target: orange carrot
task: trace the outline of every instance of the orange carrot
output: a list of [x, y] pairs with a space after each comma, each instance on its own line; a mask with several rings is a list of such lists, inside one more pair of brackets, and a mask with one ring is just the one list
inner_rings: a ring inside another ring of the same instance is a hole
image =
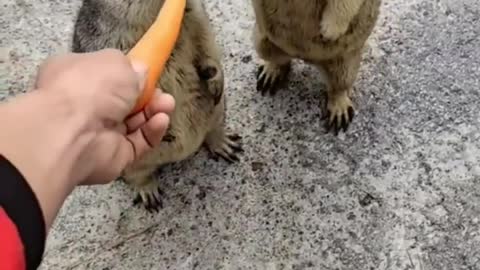
[[148, 66], [148, 73], [144, 89], [142, 93], [137, 99], [136, 104], [131, 114], [135, 114], [142, 110], [151, 99], [154, 94], [157, 82], [173, 50], [179, 34], [186, 4], [186, 0], [165, 0], [165, 1], [156, 19], [147, 31], [132, 49], [128, 52], [127, 56], [132, 60], [140, 61]]

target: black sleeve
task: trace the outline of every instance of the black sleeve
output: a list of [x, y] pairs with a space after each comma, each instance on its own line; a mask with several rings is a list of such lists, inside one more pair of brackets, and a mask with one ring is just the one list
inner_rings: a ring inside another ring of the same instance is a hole
[[27, 269], [37, 269], [41, 262], [43, 255], [46, 238], [46, 229], [42, 211], [38, 201], [33, 191], [23, 176], [12, 163], [0, 154], [0, 204], [10, 218], [15, 224], [19, 232], [25, 250], [25, 254]]

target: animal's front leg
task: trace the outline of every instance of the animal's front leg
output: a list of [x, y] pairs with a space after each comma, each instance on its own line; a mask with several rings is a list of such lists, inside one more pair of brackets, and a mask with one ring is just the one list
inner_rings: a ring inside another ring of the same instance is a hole
[[205, 143], [210, 152], [215, 158], [215, 160], [219, 156], [231, 163], [239, 160], [238, 153], [243, 152], [241, 144], [241, 136], [237, 134], [227, 134], [225, 133], [223, 125], [219, 125], [207, 135]]
[[202, 81], [206, 82], [206, 87], [208, 92], [207, 94], [212, 96], [214, 105], [217, 105], [220, 101], [224, 91], [224, 75], [223, 68], [220, 62], [215, 60], [215, 59], [208, 56], [205, 56], [199, 60], [198, 68], [198, 73]]
[[329, 0], [324, 10], [322, 18], [320, 27], [321, 33], [324, 39], [333, 41], [337, 39], [346, 33], [349, 27], [352, 20], [359, 11], [364, 1], [365, 0]]
[[256, 89], [263, 95], [268, 92], [273, 96], [278, 90], [280, 84], [286, 81], [291, 65], [291, 57], [289, 56], [274, 44], [263, 34], [257, 26], [255, 26], [254, 33], [254, 37], [255, 49], [259, 57], [264, 61], [258, 68], [257, 73], [257, 84]]
[[220, 48], [216, 42], [215, 37], [208, 22], [199, 22], [196, 31], [197, 36], [195, 40], [197, 52], [195, 63], [200, 80], [206, 83], [207, 95], [211, 96], [215, 106], [219, 103], [224, 91], [224, 74], [222, 62], [221, 52]]

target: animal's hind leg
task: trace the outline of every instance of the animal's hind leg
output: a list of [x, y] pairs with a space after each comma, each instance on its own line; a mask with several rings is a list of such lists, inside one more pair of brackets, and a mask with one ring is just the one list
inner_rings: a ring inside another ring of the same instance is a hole
[[284, 52], [270, 41], [260, 30], [256, 24], [254, 31], [254, 39], [255, 49], [258, 55], [264, 62], [258, 67], [257, 74], [257, 91], [260, 91], [263, 95], [268, 91], [272, 96], [276, 93], [281, 83], [285, 81], [290, 69], [291, 63], [291, 57]]
[[355, 110], [350, 97], [353, 90], [353, 85], [357, 76], [361, 61], [361, 50], [356, 51], [335, 59], [323, 62], [319, 68], [323, 67], [327, 74], [328, 78], [328, 96], [326, 112], [326, 127], [329, 132], [333, 128], [337, 135], [340, 129], [346, 132], [355, 114]]
[[220, 49], [216, 42], [214, 34], [208, 21], [208, 17], [203, 8], [202, 9], [203, 17], [203, 21], [199, 21], [196, 26], [195, 38], [193, 38], [193, 42], [195, 42], [197, 50], [197, 55], [195, 63], [198, 74], [201, 80], [205, 81], [207, 86], [206, 89], [209, 93], [204, 93], [213, 97], [214, 105], [218, 104], [223, 94], [224, 86], [224, 73], [221, 61], [221, 54]]

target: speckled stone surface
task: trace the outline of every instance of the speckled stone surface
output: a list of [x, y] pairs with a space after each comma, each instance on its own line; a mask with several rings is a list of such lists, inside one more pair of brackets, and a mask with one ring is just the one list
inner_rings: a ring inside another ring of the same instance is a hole
[[[321, 76], [316, 70], [297, 61], [288, 88], [272, 98], [262, 98], [255, 90], [255, 64], [257, 60], [250, 41], [253, 14], [249, 1], [225, 0], [207, 0], [209, 10], [224, 51], [228, 98], [228, 127], [243, 134], [246, 151], [240, 163], [232, 165], [208, 159], [204, 150], [187, 161], [166, 168], [162, 178], [165, 208], [155, 215], [131, 204], [133, 191], [121, 182], [102, 187], [79, 188], [66, 202], [49, 237], [42, 269], [245, 269], [394, 270], [480, 270], [480, 7], [477, 0], [384, 0], [381, 17], [366, 53], [356, 87], [355, 102], [359, 112], [348, 133], [336, 136], [325, 134], [320, 117], [325, 95]], [[74, 15], [79, 6], [79, 0], [1, 0], [0, 100], [28, 89], [38, 64], [46, 55], [68, 50]]]

